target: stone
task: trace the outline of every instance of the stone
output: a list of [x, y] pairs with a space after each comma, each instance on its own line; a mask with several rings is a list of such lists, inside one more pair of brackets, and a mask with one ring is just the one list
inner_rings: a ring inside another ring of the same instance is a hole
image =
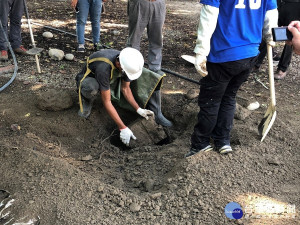
[[57, 60], [59, 61], [63, 59], [64, 57], [64, 52], [62, 50], [56, 49], [50, 49], [48, 53], [51, 59]]
[[65, 59], [69, 61], [73, 61], [75, 57], [74, 56], [73, 54], [69, 53], [65, 55]]
[[236, 119], [244, 121], [251, 113], [250, 111], [238, 104], [236, 104], [236, 109], [234, 117]]
[[136, 137], [137, 139], [135, 140], [131, 139], [130, 143], [130, 147], [133, 148], [139, 147], [156, 144], [163, 140], [163, 139], [167, 138], [167, 135], [162, 127], [157, 124], [152, 116], [150, 116], [148, 120], [141, 118], [137, 119], [134, 123], [128, 126]]
[[197, 98], [200, 92], [200, 89], [190, 89], [185, 95], [186, 98], [190, 100]]
[[73, 101], [71, 96], [69, 92], [67, 90], [47, 89], [49, 90], [39, 92], [37, 98], [37, 102], [36, 106], [40, 109], [44, 111], [59, 111], [67, 109], [72, 107], [73, 105]]
[[43, 37], [48, 38], [53, 38], [53, 34], [50, 32], [44, 32], [42, 35]]

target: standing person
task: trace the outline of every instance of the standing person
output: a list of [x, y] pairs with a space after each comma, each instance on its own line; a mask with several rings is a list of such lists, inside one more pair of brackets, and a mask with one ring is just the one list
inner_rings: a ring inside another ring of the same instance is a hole
[[[8, 38], [9, 41], [14, 52], [18, 54], [25, 55], [27, 54], [27, 50], [22, 46], [21, 27], [21, 20], [24, 10], [24, 5], [23, 0], [0, 0], [0, 19], [5, 33]], [[4, 61], [8, 60], [8, 51], [7, 53], [8, 48], [3, 31], [1, 29], [0, 32], [0, 61]], [[10, 23], [9, 28], [9, 33], [8, 30], [8, 19]]]
[[289, 24], [288, 28], [290, 32], [291, 32], [293, 36], [292, 41], [288, 41], [288, 44], [292, 45], [293, 49], [296, 54], [300, 55], [300, 21], [293, 21]]
[[[161, 69], [162, 55], [163, 39], [163, 35], [162, 35], [166, 12], [165, 0], [128, 0], [129, 33], [129, 36], [127, 42], [127, 46], [140, 50], [140, 46], [141, 38], [145, 28], [147, 28], [147, 32], [149, 44], [148, 49], [148, 61], [149, 69], [154, 72], [162, 76], [166, 75]], [[162, 126], [169, 127], [173, 126], [172, 122], [165, 118], [161, 112], [157, 112], [162, 116], [156, 118], [156, 122], [162, 125]], [[161, 92], [158, 88], [153, 94], [150, 100], [155, 105], [161, 105]], [[150, 110], [153, 104], [149, 104], [149, 108]]]
[[184, 157], [189, 157], [197, 153], [212, 150], [213, 148], [210, 144], [211, 137], [214, 141], [215, 149], [222, 154], [232, 152], [230, 141], [230, 132], [232, 128], [234, 115], [236, 104], [236, 95], [238, 90], [242, 84], [247, 79], [254, 64], [259, 53], [258, 49], [263, 35], [267, 43], [270, 44], [272, 39], [271, 32], [272, 23], [276, 26], [278, 16], [276, 0], [259, 0], [255, 1], [235, 0], [200, 0], [203, 5], [201, 9], [197, 37], [196, 46], [194, 50], [196, 54], [195, 66], [197, 70], [203, 77], [200, 81], [200, 91], [198, 99], [198, 103], [200, 110], [198, 114], [198, 121], [194, 128], [194, 131], [191, 137], [191, 149]]
[[[279, 16], [278, 25], [281, 26], [288, 26], [292, 20], [300, 20], [300, 0], [281, 0], [281, 2], [279, 8]], [[284, 79], [286, 77], [287, 71], [291, 61], [293, 51], [291, 46], [287, 44], [285, 44], [283, 51], [281, 55], [280, 60], [278, 64], [276, 73], [274, 74], [274, 78], [278, 80]]]
[[129, 31], [129, 35], [127, 45], [134, 48], [139, 50], [140, 46], [141, 38], [145, 28], [147, 28], [147, 32], [149, 44], [148, 49], [148, 59], [149, 69], [153, 71], [162, 75], [165, 74], [161, 70], [163, 39], [162, 31], [165, 19], [166, 11], [165, 0], [128, 0]]
[[89, 14], [92, 27], [92, 32], [94, 48], [94, 51], [99, 51], [102, 47], [102, 46], [100, 42], [100, 24], [102, 5], [102, 1], [106, 3], [106, 0], [71, 0], [71, 4], [72, 8], [76, 11], [76, 16], [77, 20], [76, 25], [77, 41], [78, 43], [77, 52], [81, 52], [81, 53], [85, 52], [85, 27], [87, 20]]

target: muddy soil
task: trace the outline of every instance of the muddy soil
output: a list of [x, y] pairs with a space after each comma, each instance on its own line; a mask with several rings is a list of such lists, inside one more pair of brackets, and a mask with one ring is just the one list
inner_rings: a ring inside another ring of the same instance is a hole
[[[106, 224], [286, 224], [299, 224], [300, 194], [300, 154], [299, 57], [294, 54], [286, 79], [275, 82], [278, 114], [274, 124], [265, 140], [261, 143], [257, 128], [270, 102], [269, 91], [261, 84], [268, 85], [267, 60], [259, 72], [251, 75], [238, 94], [240, 104], [244, 107], [249, 103], [256, 101], [260, 102], [260, 108], [254, 111], [248, 111], [244, 108], [247, 116], [236, 117], [231, 135], [234, 152], [229, 155], [221, 155], [214, 151], [198, 155], [184, 160], [184, 154], [189, 151], [191, 133], [196, 122], [198, 109], [197, 98], [186, 94], [198, 91], [198, 85], [183, 79], [168, 74], [163, 83], [163, 113], [174, 122], [174, 127], [169, 130], [170, 140], [159, 145], [148, 145], [126, 150], [115, 143], [116, 127], [105, 111], [100, 99], [97, 100], [89, 119], [83, 119], [77, 116], [78, 104], [74, 78], [93, 49], [88, 40], [88, 51], [84, 54], [76, 53], [76, 39], [72, 35], [52, 30], [42, 26], [33, 26], [37, 46], [46, 49], [39, 57], [42, 73], [37, 73], [35, 58], [27, 56], [17, 56], [19, 70], [15, 81], [0, 94], [0, 188], [9, 191], [16, 200], [13, 213], [20, 218], [23, 214], [32, 217], [39, 216], [42, 225]], [[197, 18], [201, 7], [198, 1], [167, 1], [167, 13], [164, 31], [163, 67], [199, 82], [199, 76], [193, 66], [179, 57], [184, 54], [192, 55], [196, 37]], [[28, 7], [33, 22], [57, 28], [75, 34], [75, 13], [70, 9], [67, 1], [28, 0]], [[121, 50], [126, 44], [127, 31], [126, 2], [118, 0], [114, 2], [107, 2], [101, 22], [101, 42], [107, 46]], [[73, 101], [73, 107], [62, 111], [44, 111], [37, 108], [38, 95], [50, 89], [67, 90]], [[224, 212], [225, 206], [230, 202], [238, 202], [242, 207], [244, 214], [241, 220], [228, 219]], [[75, 55], [75, 61], [54, 61], [46, 54], [50, 48], [56, 48]], [[136, 114], [117, 108], [126, 124], [134, 123], [137, 118]], [[23, 26], [23, 39], [25, 47], [30, 47], [30, 38], [24, 17]], [[4, 85], [13, 74], [0, 75], [0, 86]], [[147, 41], [145, 33], [141, 50], [146, 58], [147, 52]], [[51, 39], [44, 39], [41, 34], [45, 31], [51, 31], [55, 36]], [[281, 52], [284, 44], [278, 44], [275, 48], [276, 52]], [[87, 38], [90, 38], [90, 24], [87, 24]], [[12, 60], [6, 63], [1, 63], [1, 67], [11, 64]]]

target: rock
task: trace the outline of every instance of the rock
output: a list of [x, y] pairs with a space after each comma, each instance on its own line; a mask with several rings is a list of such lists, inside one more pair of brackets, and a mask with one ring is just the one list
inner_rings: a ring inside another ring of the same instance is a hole
[[51, 58], [55, 60], [58, 60], [59, 61], [63, 59], [64, 57], [64, 52], [62, 50], [56, 49], [50, 49], [48, 53], [50, 57]]
[[37, 107], [42, 110], [55, 111], [59, 111], [67, 109], [72, 107], [73, 103], [73, 102], [72, 98], [70, 94], [67, 90], [63, 90], [49, 89], [48, 91], [42, 92], [39, 93], [37, 99]]
[[136, 212], [140, 211], [141, 207], [140, 205], [136, 203], [132, 203], [130, 206], [130, 211], [132, 212]]
[[147, 192], [149, 192], [153, 191], [154, 187], [154, 181], [155, 180], [149, 179], [145, 182], [144, 186], [145, 184], [145, 188]]
[[80, 160], [85, 161], [89, 161], [93, 159], [91, 155], [89, 155], [82, 157], [82, 159]]
[[14, 131], [20, 131], [21, 129], [21, 127], [17, 124], [12, 124], [11, 126], [11, 130]]
[[190, 99], [190, 100], [198, 97], [200, 90], [201, 89], [191, 89], [186, 93], [185, 97], [188, 99]]
[[129, 125], [129, 127], [135, 136], [136, 136], [137, 140], [133, 140], [133, 138], [130, 142], [130, 147], [133, 148], [150, 145], [156, 144], [167, 137], [167, 136], [163, 128], [157, 124], [156, 123], [153, 117], [149, 117], [149, 119], [147, 120], [143, 118], [136, 120], [133, 124]]
[[53, 34], [50, 32], [44, 32], [42, 35], [43, 37], [48, 38], [53, 38]]
[[70, 53], [69, 53], [65, 55], [65, 59], [69, 61], [73, 61], [74, 59], [74, 55]]
[[155, 193], [150, 196], [152, 199], [156, 199], [161, 197], [162, 195], [162, 193], [160, 192], [156, 192], [158, 193]]
[[280, 165], [281, 163], [279, 159], [277, 158], [279, 157], [273, 156], [269, 156], [267, 159], [268, 164], [275, 165]]
[[260, 106], [259, 102], [255, 101], [257, 102], [254, 102], [250, 103], [247, 107], [248, 110], [255, 110], [259, 108]]
[[119, 35], [120, 33], [121, 32], [117, 30], [113, 30], [112, 33], [115, 35]]
[[251, 113], [250, 111], [238, 104], [236, 104], [236, 109], [234, 117], [235, 119], [242, 120], [242, 121], [246, 119]]

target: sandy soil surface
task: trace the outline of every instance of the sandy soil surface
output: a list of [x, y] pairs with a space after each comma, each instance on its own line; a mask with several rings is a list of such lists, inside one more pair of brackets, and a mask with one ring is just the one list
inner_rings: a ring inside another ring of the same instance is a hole
[[[299, 84], [299, 56], [294, 55], [286, 79], [275, 82], [278, 114], [274, 124], [265, 140], [261, 143], [257, 128], [267, 109], [270, 99], [269, 91], [261, 83], [268, 85], [267, 59], [258, 73], [251, 75], [238, 94], [238, 101], [242, 108], [241, 114], [236, 116], [231, 136], [234, 152], [229, 155], [221, 155], [214, 151], [197, 155], [184, 160], [184, 154], [189, 151], [191, 135], [198, 111], [196, 94], [199, 85], [168, 74], [163, 83], [163, 113], [174, 122], [174, 127], [169, 130], [170, 138], [159, 145], [145, 145], [141, 147], [125, 150], [115, 143], [115, 125], [106, 113], [100, 99], [97, 99], [90, 118], [86, 120], [78, 117], [77, 112], [79, 108], [74, 78], [93, 49], [88, 45], [88, 52], [84, 54], [75, 53], [76, 41], [74, 36], [39, 26], [33, 25], [37, 46], [46, 49], [39, 57], [42, 70], [41, 74], [37, 73], [34, 57], [24, 56], [17, 56], [19, 70], [15, 81], [10, 86], [0, 93], [0, 189], [8, 191], [16, 201], [11, 209], [16, 219], [26, 215], [30, 218], [40, 217], [40, 224], [46, 225], [119, 224], [270, 224], [299, 224], [300, 194], [300, 170], [299, 133], [300, 129]], [[163, 67], [194, 80], [198, 82], [199, 76], [193, 66], [179, 57], [184, 54], [192, 55], [196, 37], [197, 19], [200, 8], [198, 1], [188, 1], [167, 1], [167, 14], [164, 32]], [[66, 1], [27, 0], [32, 21], [75, 34], [75, 15]], [[127, 33], [126, 1], [106, 2], [106, 12], [102, 16], [102, 30], [101, 39], [104, 44], [112, 48], [121, 49], [125, 46]], [[63, 90], [69, 94], [73, 104], [70, 108], [60, 111], [42, 111], [37, 106], [39, 94], [50, 90]], [[244, 215], [240, 220], [228, 219], [224, 212], [225, 207], [230, 201], [241, 204]], [[75, 55], [75, 61], [54, 61], [46, 54], [50, 48], [56, 48]], [[117, 108], [127, 125], [133, 122], [137, 119], [135, 114]], [[30, 39], [25, 19], [23, 25], [23, 37], [25, 46], [30, 47]], [[254, 111], [247, 111], [246, 105], [257, 100], [261, 107]], [[4, 85], [13, 74], [0, 74], [0, 86]], [[43, 31], [53, 31], [54, 38], [45, 40], [42, 36]], [[147, 52], [147, 40], [143, 39], [141, 52], [146, 56]], [[282, 50], [283, 44], [279, 44], [274, 48], [278, 53]], [[11, 64], [12, 60], [6, 63], [0, 63], [1, 67]], [[87, 25], [87, 38], [89, 38], [90, 25]]]

